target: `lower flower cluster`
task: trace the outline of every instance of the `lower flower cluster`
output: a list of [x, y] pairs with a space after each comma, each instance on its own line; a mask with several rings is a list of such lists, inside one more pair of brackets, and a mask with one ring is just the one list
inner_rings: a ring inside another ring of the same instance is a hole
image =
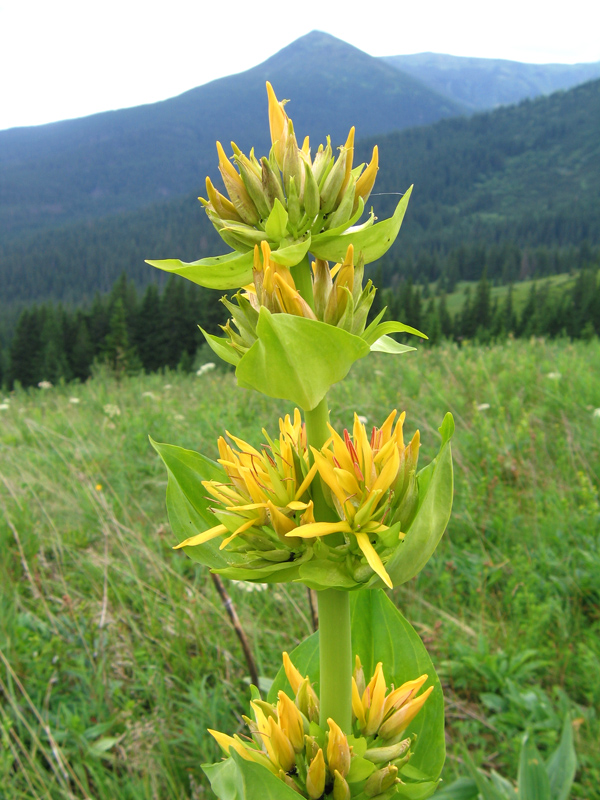
[[417, 696], [429, 676], [423, 675], [388, 691], [380, 661], [371, 679], [366, 685], [361, 661], [357, 655], [353, 679], [353, 733], [347, 736], [332, 718], [327, 719], [327, 731], [319, 725], [319, 701], [307, 675], [303, 677], [284, 652], [283, 661], [286, 675], [294, 693], [294, 701], [280, 690], [276, 704], [261, 700], [256, 689], [251, 704], [253, 718], [243, 717], [252, 737], [229, 736], [213, 730], [209, 731], [228, 757], [234, 751], [243, 758], [262, 765], [300, 795], [311, 800], [349, 800], [356, 797], [377, 798], [389, 797], [397, 784], [402, 783], [398, 773], [411, 757], [415, 736], [409, 735], [409, 726], [431, 693], [433, 686]]

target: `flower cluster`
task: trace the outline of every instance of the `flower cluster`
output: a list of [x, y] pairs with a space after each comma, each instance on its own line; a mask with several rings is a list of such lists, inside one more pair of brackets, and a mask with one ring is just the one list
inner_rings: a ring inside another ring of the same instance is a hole
[[[363, 334], [376, 291], [369, 279], [363, 289], [364, 265], [361, 259], [355, 260], [353, 244], [348, 246], [344, 260], [331, 267], [327, 261], [318, 258], [312, 263], [310, 297], [311, 305], [301, 294], [297, 286], [292, 269], [273, 260], [269, 244], [264, 241], [254, 247], [253, 282], [235, 295], [235, 304], [223, 297], [222, 301], [231, 314], [231, 319], [222, 328], [228, 338], [228, 344], [239, 357], [243, 356], [257, 340], [256, 329], [260, 307], [266, 307], [270, 313], [283, 313], [323, 322], [343, 329], [358, 336]], [[236, 325], [237, 331], [232, 328], [232, 322]]]
[[256, 695], [251, 703], [253, 718], [244, 717], [253, 739], [244, 741], [238, 734], [232, 737], [213, 730], [209, 730], [227, 756], [233, 751], [243, 758], [262, 765], [302, 796], [311, 800], [322, 798], [346, 800], [356, 796], [376, 797], [400, 782], [399, 772], [410, 758], [414, 737], [405, 735], [409, 726], [433, 690], [433, 685], [420, 695], [415, 696], [429, 676], [423, 675], [387, 692], [381, 663], [378, 663], [371, 681], [365, 687], [362, 665], [357, 655], [353, 681], [353, 735], [346, 735], [332, 718], [328, 718], [326, 731], [318, 725], [319, 703], [308, 676], [303, 677], [285, 652], [283, 658], [285, 673], [294, 694], [294, 701], [282, 691], [278, 692], [276, 703], [267, 703]]
[[[384, 565], [405, 537], [404, 531], [414, 516], [418, 499], [416, 472], [420, 439], [418, 430], [406, 447], [403, 438], [404, 413], [391, 412], [381, 428], [373, 427], [370, 436], [356, 414], [352, 437], [346, 429], [341, 437], [330, 425], [331, 436], [320, 451], [313, 448], [310, 456], [300, 412], [296, 408], [293, 420], [288, 416], [280, 420], [280, 438], [273, 441], [263, 429], [268, 444], [259, 451], [243, 440], [227, 434], [237, 448], [232, 447], [222, 436], [219, 440], [220, 465], [224, 468], [224, 481], [203, 481], [203, 486], [216, 502], [212, 512], [219, 524], [180, 543], [177, 548], [200, 545], [221, 537], [220, 550], [227, 548], [243, 558], [245, 569], [264, 570], [256, 575], [257, 580], [266, 577], [265, 568], [275, 564], [280, 566], [328, 560], [348, 570], [349, 580], [364, 583], [375, 573], [391, 588], [392, 582]], [[315, 520], [311, 486], [318, 474], [337, 519], [329, 522]], [[330, 544], [322, 540], [331, 534]]]
[[337, 533], [341, 533], [362, 552], [369, 566], [391, 589], [392, 583], [382, 561], [390, 555], [405, 535], [401, 529], [409, 524], [416, 509], [418, 498], [416, 474], [420, 438], [418, 430], [408, 445], [404, 446], [403, 429], [405, 413], [401, 413], [394, 427], [397, 413], [394, 409], [380, 428], [374, 427], [369, 439], [365, 427], [355, 414], [352, 438], [346, 429], [342, 437], [330, 426], [331, 438], [320, 451], [313, 449], [314, 458], [320, 477], [330, 490], [330, 500], [340, 518], [340, 522], [317, 522], [305, 526], [296, 534], [303, 537], [319, 537]]
[[370, 164], [353, 167], [355, 128], [351, 129], [338, 157], [334, 157], [329, 138], [325, 147], [321, 144], [312, 158], [308, 136], [304, 140], [302, 146], [298, 145], [292, 121], [284, 109], [285, 101], [279, 102], [271, 85], [267, 83], [270, 129], [272, 145], [269, 157], [256, 158], [252, 149], [248, 158], [232, 141], [233, 164], [227, 157], [221, 143], [217, 142], [219, 169], [228, 197], [219, 192], [207, 176], [206, 183], [207, 199], [200, 198], [211, 221], [225, 242], [235, 250], [245, 252], [264, 240], [283, 246], [301, 238], [310, 231], [314, 234], [334, 230], [341, 232], [360, 216], [373, 187], [378, 169], [378, 150], [375, 146]]
[[225, 471], [227, 481], [203, 481], [203, 485], [220, 506], [213, 512], [220, 524], [179, 544], [177, 548], [203, 544], [217, 537], [224, 537], [220, 545], [221, 550], [234, 542], [239, 552], [245, 552], [250, 558], [257, 556], [264, 560], [276, 562], [289, 560], [298, 541], [292, 534], [300, 526], [314, 522], [313, 503], [308, 494], [309, 487], [316, 473], [316, 466], [310, 467], [305, 428], [297, 408], [292, 421], [289, 415], [279, 421], [281, 438], [273, 441], [263, 429], [268, 445], [259, 451], [246, 442], [226, 433], [239, 449], [232, 448], [222, 436], [219, 440], [218, 446], [220, 457], [219, 462]]

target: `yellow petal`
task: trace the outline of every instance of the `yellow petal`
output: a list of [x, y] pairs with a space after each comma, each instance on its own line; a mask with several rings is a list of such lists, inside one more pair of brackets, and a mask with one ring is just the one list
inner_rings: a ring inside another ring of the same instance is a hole
[[391, 580], [379, 556], [373, 547], [367, 535], [363, 533], [358, 532], [353, 535], [355, 535], [359, 546], [366, 558], [369, 565], [374, 571], [383, 581], [389, 588], [394, 588]]
[[300, 526], [293, 531], [293, 535], [302, 538], [312, 538], [338, 532], [351, 532], [351, 528], [346, 520], [339, 522], [316, 522], [312, 524]]
[[196, 535], [185, 540], [172, 549], [179, 549], [186, 546], [193, 546], [202, 544], [229, 531], [225, 525], [220, 524], [202, 533]]
[[[304, 479], [298, 488], [295, 494], [294, 500], [298, 501], [307, 490], [317, 472], [317, 465], [315, 461]], [[288, 503], [288, 507], [292, 508], [292, 505]]]

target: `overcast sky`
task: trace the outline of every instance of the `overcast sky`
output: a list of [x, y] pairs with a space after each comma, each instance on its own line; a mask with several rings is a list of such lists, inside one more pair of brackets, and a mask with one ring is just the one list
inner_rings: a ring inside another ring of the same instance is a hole
[[567, 5], [550, 0], [504, 0], [495, 4], [474, 0], [431, 0], [414, 2], [391, 0], [396, 11], [386, 14], [372, 10], [381, 4], [359, 3], [287, 2], [196, 0], [170, 0], [159, 4], [144, 0], [0, 0], [0, 129], [37, 124], [161, 100], [223, 76], [243, 71], [261, 62], [313, 28], [325, 31], [375, 56], [394, 55], [428, 51], [455, 55], [500, 58], [537, 63], [574, 63], [600, 60], [600, 3], [596, 0], [571, 0]]

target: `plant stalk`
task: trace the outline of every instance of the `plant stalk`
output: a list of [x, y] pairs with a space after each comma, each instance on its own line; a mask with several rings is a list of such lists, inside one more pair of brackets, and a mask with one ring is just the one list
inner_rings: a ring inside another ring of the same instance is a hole
[[[349, 593], [334, 589], [318, 591], [319, 644], [320, 658], [320, 725], [327, 728], [327, 718], [333, 718], [343, 731], [349, 735], [352, 731], [352, 653]], [[305, 417], [308, 445], [319, 449], [329, 437], [327, 400], [325, 397], [312, 411], [305, 411]], [[313, 485], [313, 496], [315, 521], [331, 521], [336, 519], [335, 512], [327, 505], [320, 480], [314, 480]]]

